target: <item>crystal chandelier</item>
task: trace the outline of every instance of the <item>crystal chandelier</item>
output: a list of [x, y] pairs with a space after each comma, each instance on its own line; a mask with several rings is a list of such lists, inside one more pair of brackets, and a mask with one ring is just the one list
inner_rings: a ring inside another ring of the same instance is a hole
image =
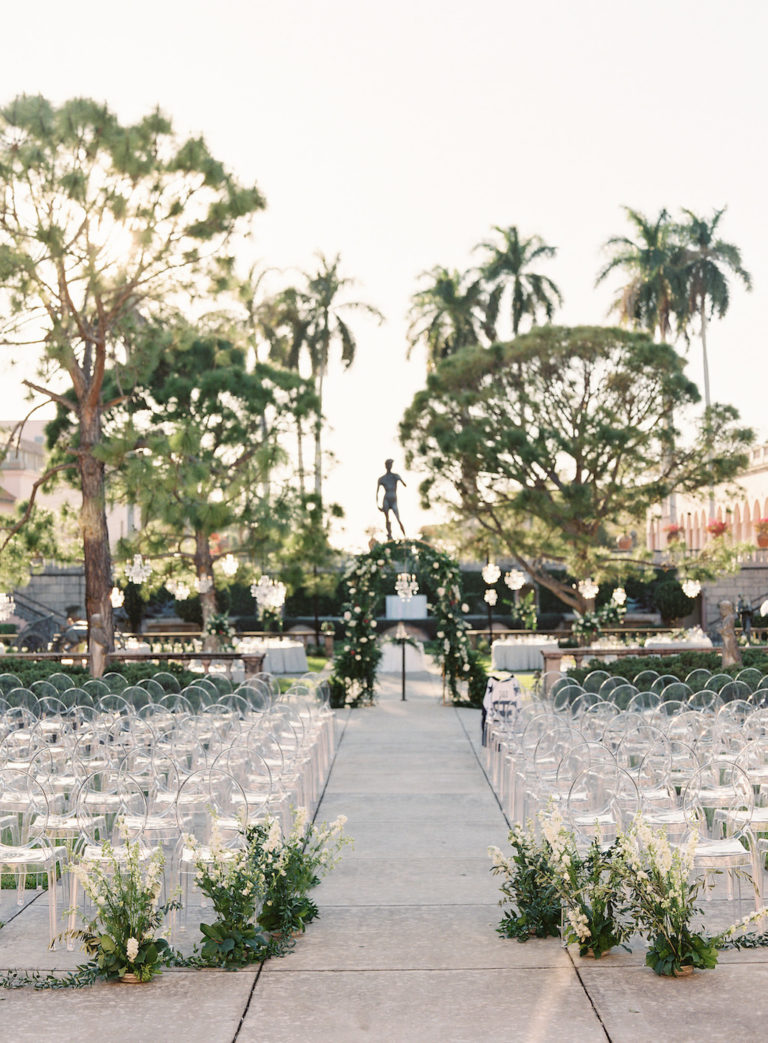
[[221, 560], [222, 571], [228, 576], [232, 578], [238, 570], [239, 565], [237, 560], [233, 554], [229, 553]]
[[599, 588], [592, 578], [589, 578], [578, 582], [578, 590], [581, 595], [588, 600], [595, 598], [599, 592]]
[[119, 608], [124, 604], [125, 596], [124, 592], [116, 586], [113, 586], [110, 595], [110, 601], [113, 608]]
[[142, 558], [141, 554], [135, 554], [132, 563], [125, 568], [126, 577], [132, 582], [136, 584], [142, 584], [151, 574], [152, 570], [152, 566]]
[[623, 587], [616, 587], [612, 593], [611, 599], [614, 604], [621, 606], [625, 604], [627, 599], [627, 594]]
[[498, 598], [498, 594], [496, 590], [492, 588], [490, 588], [485, 591], [484, 598], [485, 602], [490, 606], [493, 607], [497, 604]]
[[0, 593], [0, 621], [5, 621], [15, 612], [15, 602], [13, 596], [5, 593]]
[[516, 591], [520, 589], [525, 584], [526, 578], [526, 574], [522, 571], [518, 569], [514, 569], [507, 572], [504, 578], [506, 584], [511, 590]]
[[207, 594], [214, 586], [212, 577], [208, 575], [203, 575], [205, 576], [195, 578], [195, 586], [199, 594]]
[[189, 597], [190, 591], [189, 585], [185, 581], [172, 578], [165, 581], [165, 586], [175, 599], [181, 601], [185, 600]]
[[701, 586], [700, 582], [694, 579], [685, 579], [681, 584], [683, 592], [688, 598], [696, 598], [701, 591]]
[[282, 608], [286, 597], [286, 589], [285, 584], [264, 575], [258, 581], [251, 584], [250, 591], [256, 602], [261, 613], [266, 609], [278, 610]]
[[419, 589], [415, 574], [407, 572], [402, 572], [397, 575], [395, 585], [395, 591], [401, 601], [408, 602], [416, 595]]
[[481, 574], [484, 582], [488, 585], [492, 585], [497, 582], [501, 575], [501, 571], [498, 565], [494, 561], [489, 561], [482, 570]]

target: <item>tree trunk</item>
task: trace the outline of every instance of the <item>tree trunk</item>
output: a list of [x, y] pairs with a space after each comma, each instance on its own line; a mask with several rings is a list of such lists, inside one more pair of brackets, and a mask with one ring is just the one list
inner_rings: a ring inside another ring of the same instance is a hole
[[300, 492], [303, 498], [306, 491], [306, 480], [304, 459], [303, 440], [304, 434], [303, 429], [303, 425], [301, 417], [297, 417], [296, 421], [297, 431], [297, 466]]
[[106, 513], [104, 464], [93, 455], [93, 449], [101, 440], [101, 407], [92, 409], [82, 406], [79, 412], [80, 441], [78, 465], [82, 497], [80, 520], [83, 545], [85, 580], [85, 607], [89, 630], [88, 646], [91, 659], [91, 671], [96, 678], [104, 672], [105, 654], [114, 648], [113, 612], [110, 597], [112, 582], [112, 569]]
[[314, 437], [315, 443], [314, 476], [314, 488], [315, 494], [322, 503], [322, 432], [323, 416], [322, 412], [323, 404], [323, 381], [324, 373], [321, 368], [318, 378], [317, 386], [318, 402], [318, 412], [315, 427]]
[[[207, 632], [208, 623], [217, 610], [215, 587], [211, 586], [210, 590], [204, 589], [200, 594], [202, 617], [203, 651], [214, 651], [218, 649], [219, 642], [216, 636]], [[205, 579], [213, 577], [212, 559], [208, 537], [205, 533], [198, 531], [195, 535], [195, 548], [194, 561], [196, 577], [201, 581], [201, 587], [205, 588]]]
[[[709, 411], [711, 404], [707, 341], [706, 296], [702, 292], [700, 307], [701, 335], [705, 407], [706, 411]], [[708, 502], [708, 520], [714, 520], [715, 516], [715, 505], [714, 490], [710, 487]]]

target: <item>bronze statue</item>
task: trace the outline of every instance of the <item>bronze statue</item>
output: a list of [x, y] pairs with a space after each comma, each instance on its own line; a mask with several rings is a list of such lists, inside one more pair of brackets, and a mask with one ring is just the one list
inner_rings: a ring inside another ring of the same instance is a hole
[[719, 607], [721, 619], [718, 625], [723, 641], [723, 648], [721, 666], [742, 665], [742, 659], [735, 632], [736, 617], [733, 603], [729, 600], [724, 600], [719, 603]]
[[[394, 474], [391, 469], [394, 461], [390, 458], [385, 461], [386, 472], [378, 479], [376, 492], [377, 506], [384, 513], [388, 540], [393, 539], [390, 518], [390, 511], [394, 514], [402, 532], [403, 537], [405, 537], [405, 531], [399, 515], [397, 500], [397, 487], [398, 483], [406, 484], [398, 474]], [[379, 486], [385, 490], [381, 505], [378, 504], [378, 496]]]

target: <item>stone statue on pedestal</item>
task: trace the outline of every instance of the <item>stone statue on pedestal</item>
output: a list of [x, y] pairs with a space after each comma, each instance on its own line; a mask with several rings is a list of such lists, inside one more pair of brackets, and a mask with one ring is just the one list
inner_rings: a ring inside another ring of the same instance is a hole
[[723, 641], [722, 666], [741, 665], [742, 659], [735, 631], [736, 617], [733, 603], [729, 600], [724, 600], [719, 603], [721, 620], [717, 626], [722, 636]]

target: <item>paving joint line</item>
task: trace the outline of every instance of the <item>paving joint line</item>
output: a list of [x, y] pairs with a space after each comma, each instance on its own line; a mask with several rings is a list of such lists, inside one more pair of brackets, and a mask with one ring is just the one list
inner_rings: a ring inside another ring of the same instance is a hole
[[264, 967], [264, 961], [259, 966], [249, 993], [246, 1004], [234, 1035], [232, 1039], [232, 1043], [236, 1043], [237, 1040], [244, 1023], [249, 1010], [252, 999], [255, 992], [257, 983], [260, 977]]

